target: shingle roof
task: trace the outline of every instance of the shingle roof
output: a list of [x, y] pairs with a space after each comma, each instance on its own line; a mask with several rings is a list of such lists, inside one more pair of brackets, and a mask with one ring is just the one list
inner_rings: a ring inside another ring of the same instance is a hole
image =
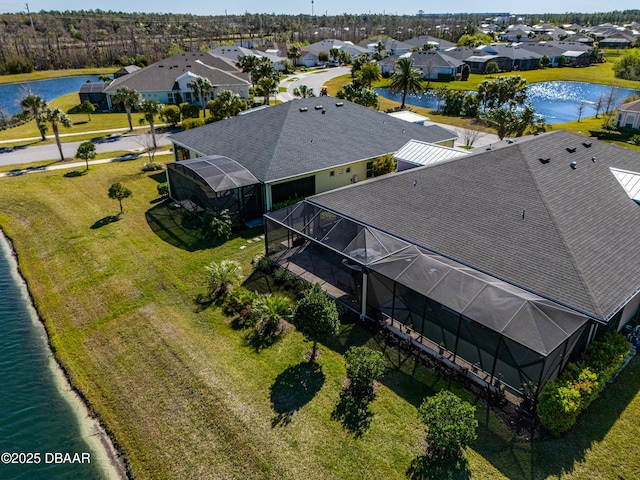
[[617, 108], [620, 112], [621, 111], [640, 112], [640, 100], [637, 100], [630, 102], [619, 105]]
[[[262, 182], [268, 182], [325, 169], [394, 152], [412, 139], [435, 143], [457, 138], [455, 133], [435, 125], [426, 127], [399, 120], [377, 111], [347, 101], [324, 97], [296, 100], [172, 135], [172, 141], [194, 150], [203, 155], [224, 155], [237, 161], [248, 169]], [[321, 104], [324, 108], [324, 115], [321, 109], [316, 109]], [[344, 105], [337, 107], [338, 101]]]
[[245, 75], [229, 60], [203, 52], [181, 53], [160, 61], [134, 72], [116, 79], [104, 90], [108, 92], [115, 92], [118, 88], [127, 87], [140, 92], [159, 91], [171, 91], [177, 77], [189, 71], [194, 74], [208, 78], [215, 85], [249, 85]]
[[[640, 245], [639, 241], [640, 209], [629, 197], [609, 167], [640, 173], [640, 153], [598, 141], [587, 147], [588, 138], [562, 131], [555, 131], [491, 151], [487, 151], [438, 165], [415, 169], [311, 197], [313, 202], [452, 258], [600, 319], [610, 319], [640, 288]], [[569, 166], [572, 161], [578, 162], [575, 170]], [[577, 148], [572, 154], [566, 149], [572, 146]], [[539, 158], [550, 158], [544, 165]]]

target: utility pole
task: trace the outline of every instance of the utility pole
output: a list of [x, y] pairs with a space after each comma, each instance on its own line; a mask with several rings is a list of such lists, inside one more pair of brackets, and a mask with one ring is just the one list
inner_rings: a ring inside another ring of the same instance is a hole
[[312, 14], [312, 18], [314, 15], [314, 0], [311, 0]]
[[27, 2], [26, 6], [27, 12], [29, 16], [30, 21], [30, 25], [31, 25], [34, 37], [34, 39], [36, 43], [36, 48], [37, 46], [37, 39], [36, 32], [31, 14], [29, 9], [29, 5]]

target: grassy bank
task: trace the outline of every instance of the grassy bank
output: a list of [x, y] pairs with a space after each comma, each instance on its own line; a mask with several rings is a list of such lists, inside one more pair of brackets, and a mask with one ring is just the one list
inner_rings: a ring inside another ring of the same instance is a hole
[[113, 66], [115, 67], [103, 68], [91, 68], [71, 69], [36, 71], [31, 73], [7, 75], [0, 75], [0, 84], [11, 83], [17, 83], [71, 76], [90, 75], [102, 75], [100, 74], [111, 75], [121, 67]]
[[[156, 186], [162, 175], [141, 173], [139, 161], [93, 166], [85, 177], [66, 178], [60, 171], [0, 180], [0, 225], [13, 240], [22, 269], [46, 326], [52, 347], [76, 386], [81, 390], [129, 460], [135, 478], [341, 479], [466, 478], [492, 479], [501, 478], [631, 478], [637, 475], [640, 451], [628, 447], [640, 432], [640, 361], [634, 360], [567, 438], [533, 444], [514, 435], [481, 403], [451, 384], [457, 393], [478, 405], [479, 438], [463, 463], [451, 468], [423, 468], [420, 463], [422, 432], [415, 410], [423, 398], [449, 386], [448, 381], [415, 364], [393, 348], [383, 346], [359, 325], [343, 325], [339, 337], [325, 345], [317, 370], [303, 360], [309, 345], [293, 330], [272, 347], [258, 351], [247, 339], [247, 331], [216, 308], [198, 309], [192, 299], [203, 290], [203, 267], [211, 261], [232, 258], [241, 262], [248, 286], [269, 292], [273, 284], [251, 273], [250, 259], [264, 249], [259, 230], [245, 231], [220, 247], [210, 248], [184, 227], [180, 215], [157, 202]], [[384, 351], [388, 364], [377, 398], [363, 415], [335, 420], [344, 369], [342, 354], [349, 346], [366, 344]], [[107, 197], [108, 186], [117, 181], [132, 189], [134, 197], [124, 200], [125, 214], [114, 222], [118, 204]]]

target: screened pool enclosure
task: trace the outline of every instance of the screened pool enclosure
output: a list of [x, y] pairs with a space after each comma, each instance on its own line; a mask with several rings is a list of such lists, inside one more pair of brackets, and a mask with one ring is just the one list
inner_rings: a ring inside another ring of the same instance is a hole
[[584, 349], [589, 333], [590, 320], [578, 312], [422, 247], [414, 245], [395, 236], [323, 208], [309, 200], [265, 215], [266, 244], [267, 254], [281, 265], [307, 280], [321, 283], [327, 292], [364, 317], [384, 323], [396, 333], [435, 356], [440, 355], [457, 368], [472, 372], [473, 381], [508, 389], [512, 394], [521, 395], [524, 385], [541, 386], [558, 375], [573, 353]]
[[184, 207], [197, 213], [201, 213], [207, 209], [222, 210], [227, 209], [236, 222], [258, 218], [262, 213], [262, 186], [253, 174], [237, 162], [224, 156], [214, 155], [171, 163], [167, 165], [167, 176], [169, 185], [170, 197]]

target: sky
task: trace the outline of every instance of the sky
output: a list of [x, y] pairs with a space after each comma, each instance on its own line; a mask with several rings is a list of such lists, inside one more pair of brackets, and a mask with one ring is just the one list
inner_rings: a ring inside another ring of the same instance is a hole
[[[523, 7], [512, 0], [495, 0], [488, 2], [473, 0], [450, 0], [446, 2], [429, 2], [422, 0], [406, 0], [399, 2], [380, 0], [313, 0], [313, 11], [314, 15], [367, 14], [402, 14], [415, 15], [420, 9], [427, 13], [451, 13], [472, 12], [477, 13], [494, 12], [520, 14], [531, 14], [577, 12], [588, 13], [636, 8], [630, 0], [612, 0], [605, 2], [598, 0], [538, 0], [534, 2], [526, 2]], [[254, 13], [301, 14], [312, 14], [312, 0], [297, 1], [291, 0], [273, 0], [269, 2], [262, 0], [239, 0], [227, 2], [223, 0], [192, 2], [186, 2], [184, 7], [177, 2], [168, 0], [112, 0], [101, 4], [84, 0], [36, 0], [28, 2], [30, 12], [37, 12], [43, 10], [71, 10], [96, 9], [131, 12], [191, 13], [197, 15], [214, 15]], [[27, 4], [11, 0], [0, 0], [0, 13], [25, 12]]]

